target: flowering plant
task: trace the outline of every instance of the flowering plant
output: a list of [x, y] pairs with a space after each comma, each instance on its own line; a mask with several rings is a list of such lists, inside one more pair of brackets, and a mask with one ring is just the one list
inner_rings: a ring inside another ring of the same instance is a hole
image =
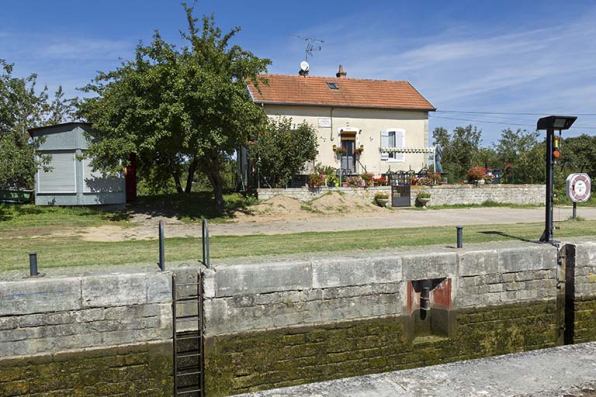
[[467, 176], [469, 182], [477, 181], [484, 178], [486, 174], [486, 169], [483, 167], [474, 167], [469, 170]]
[[490, 184], [491, 183], [492, 183], [494, 179], [494, 175], [492, 174], [486, 174], [484, 177], [485, 182]]
[[387, 193], [379, 192], [375, 194], [374, 198], [377, 199], [388, 199], [389, 197], [389, 195]]
[[361, 175], [362, 180], [363, 179], [365, 186], [372, 186], [373, 184], [374, 174], [370, 173], [365, 173]]
[[387, 185], [388, 181], [389, 180], [385, 177], [380, 177], [378, 178], [373, 178], [373, 181], [376, 185], [383, 186]]
[[337, 153], [335, 154], [342, 155], [347, 153], [347, 150], [345, 148], [341, 147], [337, 147], [337, 148], [333, 150]]
[[314, 173], [309, 175], [307, 183], [310, 188], [317, 188], [322, 186], [325, 182], [325, 175], [320, 173]]
[[357, 187], [363, 187], [364, 185], [364, 180], [359, 176], [353, 176], [347, 178], [347, 182], [348, 186]]

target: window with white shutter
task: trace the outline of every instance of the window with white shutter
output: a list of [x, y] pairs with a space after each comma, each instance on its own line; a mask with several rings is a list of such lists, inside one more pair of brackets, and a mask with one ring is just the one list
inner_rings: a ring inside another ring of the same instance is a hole
[[54, 151], [52, 152], [44, 152], [44, 154], [48, 154], [52, 157], [50, 162], [47, 166], [52, 168], [47, 172], [41, 167], [38, 173], [38, 193], [76, 193], [76, 172], [75, 151]]
[[390, 149], [400, 148], [405, 148], [405, 130], [403, 129], [392, 128], [381, 131], [381, 148], [389, 149], [388, 151], [381, 151], [381, 160], [395, 161], [400, 162], [405, 162], [405, 154], [403, 153], [392, 152]]
[[108, 176], [109, 175], [93, 169], [90, 163], [91, 160], [87, 158], [83, 160], [83, 193], [99, 193], [118, 192], [122, 192], [122, 185], [117, 178]]

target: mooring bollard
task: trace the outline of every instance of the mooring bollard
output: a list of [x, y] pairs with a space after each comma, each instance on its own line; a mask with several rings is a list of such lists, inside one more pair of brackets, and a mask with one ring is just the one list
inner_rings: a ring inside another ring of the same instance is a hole
[[463, 226], [456, 226], [457, 230], [457, 248], [463, 248]]
[[164, 236], [164, 230], [163, 221], [159, 220], [159, 260], [158, 265], [161, 270], [161, 271], [165, 271], [165, 257]]
[[39, 275], [38, 271], [37, 258], [37, 254], [38, 253], [34, 252], [33, 253], [29, 253], [30, 276], [34, 277]]

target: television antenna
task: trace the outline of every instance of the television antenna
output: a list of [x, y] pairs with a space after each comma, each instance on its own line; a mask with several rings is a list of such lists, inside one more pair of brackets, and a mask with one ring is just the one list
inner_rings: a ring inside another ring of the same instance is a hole
[[293, 34], [290, 35], [299, 38], [297, 39], [304, 40], [305, 42], [305, 61], [308, 61], [309, 54], [312, 58], [313, 56], [313, 52], [317, 52], [322, 50], [322, 46], [320, 44], [324, 44], [324, 40], [319, 39], [315, 38], [309, 37]]

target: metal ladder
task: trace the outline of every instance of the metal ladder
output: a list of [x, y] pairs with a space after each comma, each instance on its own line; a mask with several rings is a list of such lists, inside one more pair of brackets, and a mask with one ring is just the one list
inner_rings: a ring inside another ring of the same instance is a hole
[[200, 271], [198, 272], [196, 282], [186, 283], [178, 283], [174, 272], [172, 279], [173, 301], [172, 305], [173, 319], [173, 346], [174, 368], [174, 397], [204, 397], [203, 332], [202, 287]]

